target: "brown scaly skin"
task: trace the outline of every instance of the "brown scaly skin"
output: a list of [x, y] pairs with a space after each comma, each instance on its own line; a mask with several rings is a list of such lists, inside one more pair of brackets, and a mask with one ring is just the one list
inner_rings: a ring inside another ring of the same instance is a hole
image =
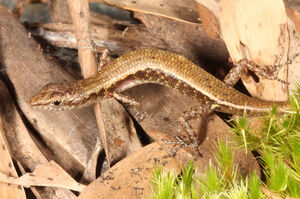
[[247, 96], [239, 92], [213, 76], [181, 55], [157, 49], [140, 49], [124, 55], [111, 62], [95, 75], [89, 78], [74, 82], [56, 83], [47, 85], [35, 96], [30, 100], [30, 104], [35, 108], [53, 110], [67, 110], [86, 106], [98, 100], [115, 96], [114, 93], [118, 93], [131, 87], [144, 83], [155, 83], [167, 86], [174, 89], [183, 94], [194, 98], [199, 101], [204, 101], [212, 104], [215, 110], [226, 113], [239, 114], [244, 112], [255, 113], [268, 112], [276, 103], [279, 107], [278, 112], [284, 111], [288, 102], [275, 102], [265, 101]]

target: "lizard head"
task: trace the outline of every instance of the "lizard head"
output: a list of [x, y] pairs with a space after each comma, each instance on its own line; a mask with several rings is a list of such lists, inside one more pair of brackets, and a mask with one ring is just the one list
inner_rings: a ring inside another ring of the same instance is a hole
[[30, 103], [32, 107], [37, 109], [52, 110], [68, 110], [73, 109], [78, 106], [78, 102], [79, 98], [78, 94], [76, 94], [76, 91], [72, 83], [65, 82], [63, 83], [52, 83], [48, 84], [41, 89], [39, 93], [30, 99]]

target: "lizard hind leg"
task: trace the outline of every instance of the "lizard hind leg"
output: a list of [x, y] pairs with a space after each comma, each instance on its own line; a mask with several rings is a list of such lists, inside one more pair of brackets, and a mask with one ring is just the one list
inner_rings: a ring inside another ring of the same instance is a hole
[[197, 134], [191, 126], [189, 122], [190, 120], [208, 116], [214, 109], [218, 107], [215, 103], [206, 103], [191, 108], [187, 111], [182, 112], [180, 118], [179, 116], [179, 121], [181, 124], [185, 132], [187, 132], [188, 136], [188, 141], [186, 142], [179, 138], [175, 138], [177, 139], [177, 144], [183, 147], [189, 147], [193, 148], [197, 151], [199, 155], [201, 155], [198, 150], [199, 144], [200, 146], [199, 140]]
[[283, 54], [279, 55], [280, 56], [275, 56], [275, 63], [272, 65], [267, 65], [263, 67], [262, 67], [251, 61], [245, 58], [244, 58], [237, 62], [226, 76], [224, 79], [225, 83], [231, 86], [234, 86], [244, 73], [245, 69], [246, 68], [254, 72], [254, 73], [263, 77], [270, 80], [276, 80], [282, 83], [287, 84], [289, 83], [279, 78], [278, 77], [279, 70], [283, 67], [289, 64], [292, 64], [300, 55], [300, 53], [296, 53], [292, 58], [288, 60], [285, 63], [279, 64], [283, 57]]

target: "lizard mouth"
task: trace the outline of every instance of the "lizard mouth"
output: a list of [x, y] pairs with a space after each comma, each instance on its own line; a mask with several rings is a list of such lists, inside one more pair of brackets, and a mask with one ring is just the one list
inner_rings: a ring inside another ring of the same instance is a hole
[[68, 106], [64, 105], [60, 106], [57, 106], [48, 102], [43, 103], [36, 98], [39, 96], [36, 96], [30, 99], [30, 104], [33, 109], [37, 110], [41, 110], [58, 111], [64, 111], [71, 110], [76, 108], [75, 105]]
[[49, 106], [33, 105], [31, 105], [32, 108], [36, 110], [40, 110], [55, 111], [66, 111], [70, 110], [75, 109], [75, 106], [70, 107], [64, 106], [61, 107]]

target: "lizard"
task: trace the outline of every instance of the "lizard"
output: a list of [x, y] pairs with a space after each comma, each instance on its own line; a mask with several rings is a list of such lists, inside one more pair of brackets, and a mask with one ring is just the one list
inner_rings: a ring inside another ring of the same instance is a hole
[[260, 114], [265, 113], [271, 110], [275, 104], [278, 106], [278, 112], [285, 112], [287, 108], [288, 102], [279, 102], [267, 101], [251, 97], [241, 93], [212, 75], [180, 54], [157, 49], [141, 49], [125, 54], [110, 62], [95, 75], [89, 78], [72, 82], [50, 83], [44, 86], [39, 93], [34, 96], [30, 99], [30, 103], [33, 108], [52, 110], [69, 110], [90, 105], [102, 99], [113, 97], [122, 102], [133, 105], [138, 105], [139, 103], [133, 99], [121, 94], [121, 92], [137, 85], [147, 83], [154, 83], [166, 86], [174, 89], [182, 94], [193, 98], [202, 104], [184, 113], [179, 119], [184, 128], [192, 139], [192, 142], [197, 142], [194, 133], [187, 121], [191, 119], [199, 117], [204, 113], [212, 111], [217, 111], [232, 114], [241, 114], [245, 112], [253, 114]]

